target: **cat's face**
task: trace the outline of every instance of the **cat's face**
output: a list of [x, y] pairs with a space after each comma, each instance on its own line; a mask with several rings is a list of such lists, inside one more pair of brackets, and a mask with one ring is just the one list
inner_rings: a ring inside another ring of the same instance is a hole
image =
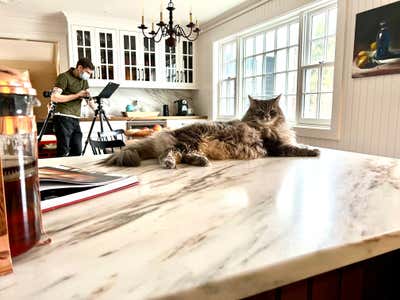
[[279, 122], [284, 122], [284, 116], [282, 111], [279, 106], [279, 102], [280, 96], [271, 99], [265, 100], [258, 100], [253, 98], [249, 95], [250, 106], [243, 120], [244, 121], [251, 121], [263, 124], [275, 124]]

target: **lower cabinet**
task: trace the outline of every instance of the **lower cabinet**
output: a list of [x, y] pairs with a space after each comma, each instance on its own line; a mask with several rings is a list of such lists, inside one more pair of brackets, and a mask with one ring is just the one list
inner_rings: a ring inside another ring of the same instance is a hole
[[207, 120], [205, 119], [176, 119], [174, 120], [167, 120], [167, 127], [171, 129], [175, 129], [179, 128], [196, 123], [203, 122], [207, 122]]

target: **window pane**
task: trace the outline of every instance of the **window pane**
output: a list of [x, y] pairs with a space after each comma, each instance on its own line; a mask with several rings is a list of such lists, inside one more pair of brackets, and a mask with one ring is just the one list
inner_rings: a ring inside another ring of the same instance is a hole
[[225, 65], [224, 66], [224, 70], [223, 79], [229, 78], [233, 78], [236, 77], [236, 62], [232, 62]]
[[227, 104], [226, 100], [227, 102], [226, 98], [221, 98], [220, 101], [219, 114], [222, 115], [227, 115], [226, 106], [227, 108]]
[[275, 94], [285, 94], [286, 90], [286, 73], [281, 73], [283, 74], [276, 74], [275, 89]]
[[221, 85], [220, 95], [222, 98], [226, 98], [227, 96], [227, 89], [228, 83], [227, 81], [223, 81]]
[[270, 51], [275, 49], [275, 32], [273, 29], [272, 31], [268, 31], [266, 34], [266, 51]]
[[262, 75], [263, 71], [263, 55], [259, 55], [255, 57], [255, 75]]
[[326, 16], [325, 12], [323, 12], [313, 16], [311, 21], [312, 25], [312, 33], [311, 35], [312, 39], [316, 39], [325, 36], [325, 26]]
[[324, 92], [332, 92], [333, 90], [334, 74], [334, 70], [333, 66], [327, 66], [329, 67], [324, 67], [322, 70], [322, 80], [321, 91]]
[[256, 36], [256, 45], [255, 54], [263, 53], [264, 51], [264, 35], [262, 34]]
[[332, 93], [323, 93], [322, 95], [321, 93], [320, 104], [320, 113], [319, 118], [322, 119], [331, 119], [332, 109]]
[[311, 94], [313, 95], [305, 95], [304, 97], [303, 114], [303, 118], [310, 119], [315, 119], [317, 114], [317, 95]]
[[125, 35], [124, 36], [124, 49], [126, 50], [130, 49], [129, 42], [129, 36]]
[[286, 24], [285, 26], [278, 28], [277, 33], [277, 48], [282, 48], [287, 46], [288, 40], [288, 32]]
[[79, 30], [75, 33], [77, 33], [77, 45], [79, 46], [83, 46], [83, 32]]
[[284, 115], [287, 116], [287, 101], [286, 96], [282, 95], [279, 102], [279, 105], [282, 110]]
[[244, 80], [244, 87], [243, 92], [244, 90], [244, 96], [247, 97], [249, 95], [254, 95], [254, 85], [253, 78], [249, 78]]
[[308, 93], [316, 93], [318, 90], [318, 68], [315, 68], [311, 69], [307, 69], [306, 72], [305, 92]]
[[335, 57], [335, 36], [331, 37], [329, 37], [327, 41], [327, 61], [332, 62], [334, 61]]
[[234, 115], [234, 98], [229, 98], [225, 101], [227, 101], [226, 106], [227, 104], [226, 110], [226, 114], [231, 116]]
[[236, 59], [236, 48], [235, 43], [231, 43], [226, 45], [225, 45], [223, 49], [223, 61], [226, 62], [231, 61]]
[[267, 76], [263, 76], [264, 84], [264, 96], [269, 97], [273, 96], [274, 94], [274, 88], [275, 84], [274, 77], [273, 75], [265, 75]]
[[235, 97], [235, 82], [234, 80], [230, 80], [229, 82], [228, 80], [228, 84], [227, 89], [228, 87], [227, 95], [228, 97], [233, 98]]
[[286, 118], [290, 121], [295, 121], [296, 119], [296, 96], [287, 96], [287, 103]]
[[287, 49], [285, 49], [277, 51], [276, 64], [276, 70], [277, 72], [284, 71], [287, 69], [286, 63], [287, 61]]
[[298, 48], [297, 46], [295, 47], [289, 48], [289, 70], [295, 70], [297, 69], [298, 61]]
[[295, 24], [291, 24], [290, 27], [289, 32], [290, 30], [290, 37], [289, 44], [292, 45], [296, 45], [298, 44], [299, 32], [299, 23], [293, 23]]
[[337, 10], [336, 8], [329, 11], [329, 18], [328, 31], [328, 35], [334, 35], [336, 32], [337, 14]]
[[250, 37], [245, 40], [245, 55], [246, 57], [250, 56], [254, 54], [254, 37]]
[[257, 96], [261, 96], [265, 93], [263, 93], [262, 82], [262, 78], [263, 80], [262, 76], [260, 76], [255, 78], [255, 95]]
[[132, 50], [136, 50], [136, 37], [134, 36], [130, 36], [131, 45], [130, 46]]
[[311, 44], [310, 61], [311, 64], [315, 64], [323, 61], [324, 59], [324, 39], [320, 39], [320, 40], [313, 41]]
[[255, 58], [253, 57], [249, 58], [246, 58], [245, 61], [245, 76], [252, 76], [254, 73], [253, 69], [254, 71]]
[[89, 31], [84, 31], [85, 43], [86, 46], [91, 46], [91, 42], [90, 33]]
[[288, 88], [287, 93], [290, 94], [296, 94], [297, 92], [297, 72], [289, 72], [288, 75]]
[[113, 47], [112, 42], [112, 36], [109, 32], [107, 35], [107, 46], [108, 48], [112, 48]]
[[265, 54], [264, 59], [264, 73], [273, 73], [275, 70], [275, 54], [274, 52], [270, 52], [270, 53]]

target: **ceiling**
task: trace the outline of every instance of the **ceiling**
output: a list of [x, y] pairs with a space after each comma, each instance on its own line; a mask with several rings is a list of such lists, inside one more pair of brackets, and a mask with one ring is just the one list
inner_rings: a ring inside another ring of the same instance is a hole
[[[165, 10], [168, 0], [72, 0], [0, 0], [0, 10], [8, 10], [21, 13], [40, 15], [49, 15], [63, 11], [100, 16], [107, 16], [140, 20], [144, 6], [144, 12], [147, 22], [158, 19], [161, 3], [164, 8], [164, 18], [166, 18], [167, 11]], [[189, 20], [189, 12], [192, 8], [193, 16], [193, 23], [197, 19], [202, 23], [208, 22], [215, 17], [236, 6], [247, 0], [175, 0], [174, 2], [176, 9], [174, 12], [175, 20], [179, 22], [185, 22]]]

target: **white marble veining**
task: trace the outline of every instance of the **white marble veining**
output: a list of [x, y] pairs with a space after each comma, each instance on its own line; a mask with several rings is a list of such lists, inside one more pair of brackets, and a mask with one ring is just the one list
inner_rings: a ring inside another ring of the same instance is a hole
[[[111, 171], [137, 175], [141, 182], [140, 186], [45, 214], [44, 223], [53, 240], [51, 245], [36, 248], [15, 260], [15, 273], [0, 279], [0, 299], [141, 299], [145, 298], [184, 299], [234, 299], [255, 294], [386, 252], [400, 247], [400, 160], [323, 149], [321, 158], [269, 158], [250, 161], [232, 161], [214, 162], [208, 169], [181, 165], [177, 170], [162, 170], [152, 161], [139, 168], [107, 168]], [[63, 164], [91, 169], [100, 169], [89, 157], [40, 161], [41, 165]]]

